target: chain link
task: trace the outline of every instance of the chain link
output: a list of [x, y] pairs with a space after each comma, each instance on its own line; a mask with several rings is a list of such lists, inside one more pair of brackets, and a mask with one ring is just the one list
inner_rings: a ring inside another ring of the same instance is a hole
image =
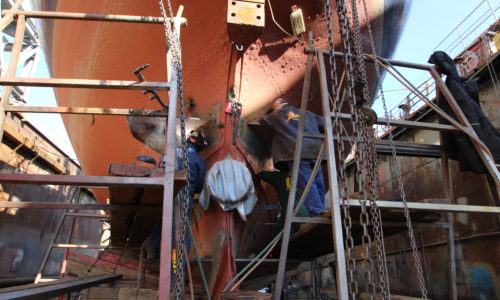
[[[417, 270], [417, 275], [422, 296], [425, 300], [428, 296], [422, 266], [417, 250], [416, 241], [408, 208], [406, 196], [402, 179], [401, 172], [400, 162], [397, 158], [394, 141], [394, 137], [391, 131], [389, 129], [389, 139], [391, 146], [391, 150], [394, 162], [398, 185], [404, 208], [404, 213], [406, 220], [406, 224], [408, 228], [408, 233], [412, 249], [412, 253], [415, 261], [415, 266]], [[380, 70], [378, 64], [374, 62], [375, 71], [384, 111], [384, 116], [387, 121], [387, 127], [391, 128], [388, 120], [389, 116], [384, 93], [382, 87]], [[369, 20], [369, 16], [367, 7], [366, 0], [363, 0], [364, 14], [370, 41], [371, 51], [374, 57], [377, 57], [373, 34]]]
[[[366, 271], [365, 275], [367, 282], [366, 289], [370, 296], [370, 299], [375, 299], [376, 289], [375, 280], [373, 272], [374, 266], [371, 247], [372, 243], [368, 227], [370, 223], [370, 218], [366, 206], [366, 179], [368, 174], [365, 169], [364, 163], [367, 153], [363, 150], [366, 144], [365, 133], [366, 127], [363, 122], [364, 118], [358, 104], [367, 102], [365, 101], [357, 101], [355, 97], [359, 96], [355, 93], [356, 82], [361, 83], [364, 90], [366, 85], [366, 81], [355, 79], [353, 63], [351, 55], [353, 49], [356, 61], [358, 77], [362, 76], [364, 68], [359, 65], [365, 62], [358, 58], [363, 51], [358, 47], [362, 45], [356, 42], [359, 38], [356, 37], [356, 29], [351, 36], [349, 20], [346, 6], [344, 0], [337, 0], [337, 10], [340, 27], [340, 32], [344, 50], [344, 63], [346, 82], [346, 87], [348, 94], [350, 112], [353, 117], [352, 128], [354, 135], [354, 147], [355, 161], [357, 173], [356, 180], [358, 184], [361, 210], [359, 220], [363, 230], [362, 237], [362, 243], [364, 251], [364, 260], [366, 263]], [[366, 94], [359, 97], [366, 99]], [[354, 43], [354, 49], [351, 48]]]
[[[349, 186], [346, 171], [345, 163], [346, 159], [344, 142], [340, 140], [341, 130], [340, 118], [336, 117], [334, 119], [334, 133], [338, 144], [337, 149], [340, 165], [340, 170], [339, 175], [340, 179], [339, 184], [343, 191], [340, 194], [343, 213], [343, 223], [345, 231], [346, 262], [348, 275], [348, 283], [350, 299], [355, 300], [359, 292], [358, 284], [355, 279], [356, 275], [356, 261], [354, 257], [354, 240], [352, 236], [352, 219], [350, 215], [350, 211], [347, 199], [349, 193], [348, 188]], [[337, 72], [334, 53], [334, 40], [332, 24], [330, 0], [325, 0], [325, 8], [327, 27], [327, 31], [329, 47], [330, 80], [332, 81], [333, 111], [336, 113], [340, 112], [340, 99], [337, 92], [338, 88]]]
[[[190, 197], [189, 192], [189, 167], [187, 153], [187, 141], [185, 123], [183, 85], [182, 62], [182, 52], [180, 42], [180, 38], [175, 28], [172, 28], [170, 21], [167, 16], [163, 2], [163, 0], [159, 0], [159, 4], [162, 16], [164, 19], [164, 28], [168, 44], [172, 58], [170, 67], [174, 68], [177, 74], [180, 121], [181, 136], [182, 154], [183, 168], [187, 174], [187, 184], [176, 198], [180, 200], [180, 215], [181, 219], [179, 239], [177, 243], [177, 267], [175, 286], [175, 298], [178, 300], [183, 299], [185, 278], [184, 270], [185, 268], [184, 264], [190, 262], [185, 262], [185, 257], [187, 257], [185, 245], [185, 239], [187, 232], [187, 222], [189, 222], [188, 210]], [[171, 1], [167, 0], [170, 17], [174, 18]], [[170, 155], [176, 155], [174, 152]]]
[[[364, 163], [362, 167], [366, 168], [366, 179], [365, 188], [368, 193], [368, 199], [370, 202], [370, 209], [373, 225], [373, 231], [375, 239], [376, 253], [376, 258], [378, 270], [378, 278], [381, 294], [383, 299], [389, 299], [388, 285], [386, 280], [387, 268], [385, 262], [385, 255], [383, 249], [383, 242], [380, 211], [376, 203], [378, 196], [377, 190], [378, 186], [378, 177], [374, 135], [373, 130], [367, 123], [366, 115], [361, 118], [362, 148], [362, 152], [365, 156]], [[364, 99], [360, 103], [365, 107], [369, 107], [369, 92], [365, 61], [363, 57], [363, 48], [361, 40], [361, 35], [360, 24], [358, 15], [357, 0], [351, 0], [351, 7], [354, 25], [353, 30], [355, 49], [354, 51], [357, 64], [358, 80], [361, 85], [361, 95]], [[370, 285], [372, 292], [375, 292], [375, 285]], [[374, 268], [373, 261], [371, 261], [372, 265], [371, 267]], [[369, 23], [369, 20], [364, 21]]]

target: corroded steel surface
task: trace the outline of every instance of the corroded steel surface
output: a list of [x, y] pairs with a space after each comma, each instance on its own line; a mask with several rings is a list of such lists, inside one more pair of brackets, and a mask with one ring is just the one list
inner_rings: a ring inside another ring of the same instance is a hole
[[[185, 98], [192, 103], [189, 116], [216, 118], [217, 122], [210, 127], [210, 147], [202, 153], [209, 166], [227, 157], [243, 162], [254, 172], [259, 172], [269, 157], [264, 149], [256, 145], [262, 142], [245, 124], [247, 120], [257, 120], [277, 97], [284, 97], [294, 104], [299, 103], [306, 57], [303, 53], [305, 42], [292, 39], [277, 28], [270, 16], [269, 5], [265, 9], [265, 27], [261, 36], [241, 51], [236, 50], [228, 36], [226, 19], [227, 1], [173, 1], [174, 11], [180, 3], [185, 6], [184, 15], [189, 25], [181, 30]], [[143, 74], [151, 81], [165, 81], [165, 45], [163, 27], [154, 25], [106, 23], [57, 20], [44, 22], [45, 47], [52, 75], [59, 78], [76, 78], [130, 80], [134, 78], [133, 69], [149, 62], [152, 66]], [[246, 224], [235, 214], [223, 211], [215, 204], [205, 211], [195, 210], [194, 234], [198, 240], [202, 257], [211, 257], [221, 253], [223, 245], [230, 245], [231, 255], [224, 256], [227, 260], [211, 272], [211, 290], [217, 293], [234, 273], [234, 257], [244, 257], [259, 250], [270, 238], [271, 230], [263, 230], [256, 224], [274, 218], [269, 211], [254, 213]], [[86, 175], [105, 175], [110, 162], [131, 163], [137, 155], [149, 155], [156, 158], [160, 156], [131, 137], [124, 117], [66, 115], [63, 118], [71, 140]], [[149, 101], [138, 92], [64, 89], [58, 88], [56, 92], [59, 104], [68, 107], [75, 106], [159, 109], [158, 104]], [[389, 57], [394, 49], [405, 14], [405, 1], [367, 0], [377, 46], [382, 56]], [[103, 1], [99, 0], [81, 1], [60, 0], [56, 1], [42, 1], [41, 9], [74, 12], [88, 12], [106, 14], [159, 15], [156, 1]], [[307, 29], [314, 32], [316, 46], [327, 48], [327, 39], [323, 1], [300, 0], [293, 3], [303, 10]], [[229, 91], [233, 86], [238, 100], [243, 104], [242, 120], [237, 144], [232, 146], [232, 134], [229, 117], [225, 113]], [[272, 1], [275, 18], [288, 32], [292, 31], [289, 23], [290, 1]], [[271, 187], [257, 185], [256, 191], [262, 205], [276, 203], [276, 198], [266, 196]], [[319, 85], [314, 85], [310, 99], [319, 99]], [[216, 243], [221, 235], [232, 237], [227, 244]], [[101, 202], [107, 198], [106, 192], [101, 190], [95, 192]], [[311, 105], [313, 109], [319, 109], [319, 102]], [[366, 35], [363, 41], [368, 50]], [[369, 68], [369, 77], [373, 74]]]
[[[498, 299], [498, 271], [500, 267], [498, 256], [500, 249], [500, 225], [497, 215], [470, 213], [454, 213], [454, 221], [457, 286], [459, 299]], [[420, 253], [423, 257], [424, 272], [431, 299], [450, 299], [449, 294], [447, 235], [446, 229], [423, 228], [416, 227], [417, 246], [426, 245], [423, 252], [420, 247]], [[438, 201], [440, 197], [442, 204], [450, 203], [445, 198], [444, 183], [439, 159], [400, 157], [405, 188], [409, 201]], [[414, 265], [406, 232], [386, 239], [385, 248], [388, 254], [387, 259], [391, 291], [397, 294], [412, 295], [419, 295], [418, 285], [412, 284], [416, 281]], [[468, 172], [459, 172], [458, 162], [450, 161], [454, 195], [453, 204], [495, 206], [486, 177]], [[393, 159], [380, 158], [379, 175], [381, 179], [380, 199], [399, 199], [399, 194], [393, 172]], [[413, 141], [417, 140], [431, 142], [438, 137], [435, 133], [417, 130], [406, 133], [400, 140]], [[447, 222], [446, 214], [440, 222]]]
[[[0, 202], [4, 203], [21, 204], [32, 201], [39, 205], [39, 209], [21, 208], [0, 208], [0, 278], [4, 284], [19, 278], [27, 278], [33, 281], [55, 232], [56, 226], [62, 215], [62, 210], [45, 209], [47, 204], [59, 204], [68, 201], [75, 187], [49, 185], [45, 186], [30, 184], [13, 184], [1, 183], [0, 188]], [[0, 145], [0, 172], [5, 173], [58, 174], [62, 173], [75, 175], [79, 173], [77, 166], [68, 159], [43, 136], [38, 133], [29, 123], [21, 122], [18, 115], [7, 119], [3, 141]], [[95, 244], [99, 242], [101, 230], [99, 220], [81, 219], [76, 221], [72, 243]], [[53, 250], [43, 275], [59, 275], [60, 265], [64, 250]], [[58, 241], [65, 241], [68, 235], [70, 224], [68, 219], [63, 225]], [[95, 203], [95, 199], [87, 192], [83, 192], [80, 199], [80, 203]], [[83, 207], [79, 212], [86, 212]]]

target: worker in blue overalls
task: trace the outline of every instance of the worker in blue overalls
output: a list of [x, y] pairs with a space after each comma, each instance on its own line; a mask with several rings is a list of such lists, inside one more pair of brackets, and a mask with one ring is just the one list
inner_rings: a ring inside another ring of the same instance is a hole
[[[261, 124], [271, 127], [273, 131], [272, 152], [273, 163], [276, 168], [283, 171], [292, 171], [296, 139], [300, 114], [300, 110], [282, 99], [279, 99], [274, 102], [270, 112], [261, 118]], [[299, 193], [303, 192], [310, 177], [322, 144], [322, 139], [304, 138], [302, 142], [302, 147], [299, 168], [297, 187]], [[311, 217], [316, 217], [325, 210], [324, 200], [325, 196], [325, 187], [321, 168], [319, 168], [304, 203]], [[323, 118], [311, 112], [307, 111], [305, 117], [305, 125], [304, 132], [313, 133], [324, 133], [324, 123]]]

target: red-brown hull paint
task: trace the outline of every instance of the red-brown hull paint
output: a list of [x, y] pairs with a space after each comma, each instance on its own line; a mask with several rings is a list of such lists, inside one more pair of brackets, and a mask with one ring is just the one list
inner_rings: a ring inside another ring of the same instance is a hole
[[[246, 146], [239, 140], [236, 146], [232, 145], [232, 133], [229, 118], [224, 112], [227, 102], [229, 88], [235, 85], [239, 100], [243, 103], [243, 118], [256, 119], [266, 111], [270, 103], [278, 97], [284, 97], [292, 103], [299, 103], [306, 58], [303, 52], [305, 41], [298, 42], [282, 33], [271, 20], [269, 8], [266, 4], [266, 26], [261, 37], [242, 52], [237, 52], [228, 37], [226, 19], [227, 1], [173, 1], [174, 10], [181, 4], [185, 5], [184, 15], [188, 20], [188, 26], [182, 28], [184, 90], [186, 99], [193, 99], [197, 105], [187, 115], [202, 117], [220, 115], [218, 137], [215, 144], [202, 153], [210, 167], [214, 162], [230, 157], [246, 164], [252, 171], [257, 171], [263, 162], [253, 156]], [[132, 72], [136, 67], [148, 63], [152, 65], [143, 73], [149, 81], [166, 81], [165, 40], [162, 26], [156, 25], [68, 21], [45, 21], [45, 44], [52, 74], [55, 78], [80, 78], [130, 80], [134, 79]], [[213, 293], [218, 294], [234, 274], [234, 256], [243, 257], [261, 248], [271, 236], [270, 230], [258, 230], [256, 222], [272, 218], [271, 212], [259, 212], [251, 222], [245, 223], [233, 212], [225, 212], [215, 203], [208, 210], [197, 213], [194, 229], [202, 257], [213, 257], [222, 253], [223, 260], [211, 278], [210, 285]], [[111, 162], [132, 163], [137, 155], [159, 156], [131, 136], [125, 118], [104, 116], [80, 116], [72, 115], [63, 117], [73, 146], [84, 171], [88, 175], [106, 175]], [[139, 92], [65, 89], [57, 89], [56, 94], [60, 106], [71, 106], [158, 109], [159, 105], [149, 100]], [[84, 1], [42, 1], [42, 9], [54, 9], [58, 11], [140, 15], [160, 15], [157, 1], [104, 1], [100, 0]], [[323, 1], [302, 0], [292, 3], [303, 9], [307, 30], [314, 31], [316, 47], [327, 48], [327, 40]], [[367, 1], [378, 46], [383, 44], [383, 14], [376, 16], [375, 9], [383, 0]], [[272, 3], [276, 20], [290, 32], [289, 17], [291, 2], [274, 0]], [[258, 204], [274, 203], [275, 199], [266, 195], [272, 188], [256, 183], [260, 200]], [[222, 236], [228, 240], [220, 248], [214, 247], [215, 241]], [[106, 191], [95, 190], [96, 195], [102, 202], [107, 198]], [[318, 88], [313, 84], [313, 97], [318, 97]], [[338, 37], [338, 25], [333, 32]], [[369, 45], [364, 39], [366, 50]], [[399, 34], [399, 27], [393, 31]], [[217, 112], [209, 115], [210, 110]]]

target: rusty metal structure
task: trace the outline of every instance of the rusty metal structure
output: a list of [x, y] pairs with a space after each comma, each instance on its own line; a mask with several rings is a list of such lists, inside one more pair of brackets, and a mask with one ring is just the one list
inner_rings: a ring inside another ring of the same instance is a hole
[[[325, 135], [315, 136], [303, 131], [304, 119], [300, 119], [297, 141], [301, 141], [303, 137], [325, 139], [324, 148], [327, 155], [330, 193], [329, 197], [330, 213], [327, 217], [311, 218], [294, 217], [293, 205], [288, 205], [275, 282], [274, 299], [281, 299], [282, 287], [286, 279], [285, 273], [288, 258], [297, 254], [288, 253], [290, 244], [297, 252], [306, 242], [314, 243], [319, 239], [317, 253], [309, 253], [309, 260], [334, 250], [336, 294], [339, 299], [349, 299], [353, 292], [352, 275], [348, 275], [350, 261], [344, 256], [345, 244], [341, 212], [346, 207], [356, 213], [367, 208], [367, 199], [350, 199], [340, 190], [337, 175], [340, 171], [336, 157], [336, 148], [345, 141], [333, 135], [335, 126], [342, 122], [349, 123], [354, 118], [353, 114], [334, 111], [330, 101], [325, 56], [334, 59], [346, 59], [347, 53], [326, 51], [315, 47], [312, 37], [305, 51], [308, 57], [301, 101], [301, 116], [306, 112], [314, 58], [317, 65], [323, 116], [326, 121]], [[181, 25], [187, 21], [182, 17], [182, 6], [175, 17], [168, 18], [110, 15], [93, 15], [57, 12], [21, 12], [14, 6], [12, 10], [4, 11], [4, 23], [17, 19], [16, 32], [11, 58], [6, 76], [0, 79], [0, 83], [6, 87], [19, 86], [37, 86], [86, 89], [152, 90], [169, 92], [168, 112], [162, 111], [75, 107], [26, 107], [10, 106], [8, 101], [2, 101], [0, 108], [0, 137], [3, 132], [7, 112], [46, 112], [67, 114], [114, 115], [144, 115], [166, 117], [165, 153], [176, 153], [176, 126], [179, 85], [178, 66], [173, 65], [172, 48], [167, 53], [167, 78], [165, 82], [75, 79], [43, 79], [15, 78], [15, 72], [25, 33], [26, 18], [50, 18], [86, 21], [100, 21], [150, 23], [173, 23], [174, 31], [179, 36]], [[169, 155], [163, 172], [151, 173], [149, 177], [124, 175], [123, 166], [114, 166], [114, 176], [78, 176], [68, 175], [0, 174], [0, 182], [14, 184], [65, 185], [81, 187], [107, 187], [116, 192], [125, 194], [133, 188], [148, 188], [163, 199], [155, 203], [134, 204], [130, 203], [95, 204], [67, 203], [1, 202], [0, 208], [62, 209], [63, 213], [56, 227], [58, 232], [66, 218], [104, 218], [99, 216], [67, 211], [72, 209], [121, 211], [157, 209], [162, 204], [162, 239], [159, 272], [159, 299], [169, 299], [171, 291], [172, 231], [173, 201], [175, 192], [185, 180], [185, 174], [174, 169], [175, 155]], [[448, 281], [450, 299], [458, 299], [453, 218], [452, 213], [498, 215], [500, 210], [496, 205], [480, 205], [460, 204], [455, 198], [447, 157], [441, 153], [439, 146], [423, 145], [409, 141], [379, 141], [373, 145], [378, 153], [391, 153], [408, 157], [424, 157], [429, 156], [440, 159], [441, 176], [443, 184], [443, 197], [439, 203], [426, 203], [393, 201], [395, 190], [381, 192], [383, 199], [374, 202], [383, 215], [380, 220], [384, 232], [414, 230], [411, 226], [446, 230], [448, 248], [449, 276]], [[417, 130], [446, 131], [462, 131], [469, 135], [488, 170], [493, 182], [488, 188], [493, 196], [499, 198], [500, 176], [497, 167], [478, 140], [473, 128], [463, 114], [435, 68], [429, 65], [416, 64], [385, 59], [374, 55], [364, 55], [362, 59], [386, 69], [390, 73], [397, 76], [391, 68], [395, 66], [420, 69], [429, 72], [460, 121], [451, 121], [451, 125], [440, 125], [419, 120], [394, 120], [387, 117], [374, 120], [376, 124]], [[99, 245], [55, 244], [55, 236], [45, 256], [35, 283], [40, 280], [46, 262], [52, 248], [103, 248]], [[293, 203], [297, 182], [301, 143], [297, 142], [289, 203]], [[54, 286], [53, 296], [72, 290], [85, 288], [113, 278], [89, 278], [90, 283], [64, 288]], [[435, 212], [448, 212], [448, 223], [435, 223], [436, 219], [427, 219]], [[393, 211], [409, 211], [415, 223], [405, 222]], [[438, 112], [430, 98], [415, 91], [416, 96]], [[309, 223], [292, 235], [291, 230], [292, 223]], [[237, 39], [252, 33], [257, 28], [245, 28], [251, 32], [233, 32]], [[243, 294], [222, 294], [221, 299], [240, 299]], [[370, 254], [357, 248], [359, 260], [367, 259]], [[5, 88], [2, 99], [10, 99], [12, 88]], [[362, 218], [359, 223], [353, 222], [356, 227], [366, 227]], [[324, 226], [329, 226], [330, 237], [325, 237]], [[392, 250], [392, 245], [387, 245], [385, 250]], [[279, 238], [273, 241], [274, 246], [278, 244]], [[314, 235], [314, 230], [323, 231]], [[310, 176], [309, 186], [314, 176]], [[305, 257], [297, 255], [297, 260]], [[261, 299], [270, 295], [260, 295]], [[315, 170], [321, 165], [318, 161]]]

